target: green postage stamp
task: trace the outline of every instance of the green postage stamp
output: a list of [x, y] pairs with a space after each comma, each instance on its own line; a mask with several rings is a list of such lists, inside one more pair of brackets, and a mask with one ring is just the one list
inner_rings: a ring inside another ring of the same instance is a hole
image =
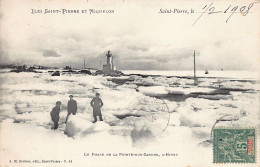
[[216, 163], [255, 163], [256, 161], [256, 129], [254, 128], [215, 128], [214, 130], [213, 147], [214, 153], [213, 157], [213, 162]]

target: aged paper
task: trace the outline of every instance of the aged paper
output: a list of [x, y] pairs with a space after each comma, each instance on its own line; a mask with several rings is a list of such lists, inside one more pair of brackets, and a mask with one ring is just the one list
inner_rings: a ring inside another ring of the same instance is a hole
[[34, 167], [127, 166], [131, 167], [158, 166], [198, 167], [219, 166], [259, 166], [259, 103], [260, 77], [259, 73], [260, 57], [260, 2], [252, 0], [209, 1], [199, 0], [172, 1], [146, 0], [141, 1], [115, 0], [22, 0], [0, 0], [0, 7], [0, 160], [0, 167]]

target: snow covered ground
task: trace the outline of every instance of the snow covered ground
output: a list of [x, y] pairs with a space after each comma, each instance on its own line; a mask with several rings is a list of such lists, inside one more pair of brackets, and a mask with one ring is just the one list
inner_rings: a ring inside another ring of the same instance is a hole
[[[243, 79], [259, 79], [259, 73], [255, 71], [229, 71], [213, 70], [209, 70], [209, 74], [207, 74], [206, 76], [205, 71], [196, 71], [196, 76], [201, 77], [215, 77], [224, 78]], [[134, 70], [124, 70], [126, 71], [122, 71], [126, 74], [136, 74], [151, 75], [155, 75], [174, 76], [180, 76], [193, 77], [194, 74], [193, 71], [148, 71], [142, 70], [144, 71]]]
[[[80, 166], [84, 163], [90, 166], [100, 166], [104, 163], [113, 166], [163, 166], [168, 163], [177, 166], [212, 166], [213, 157], [211, 131], [217, 119], [222, 120], [214, 126], [241, 127], [251, 126], [260, 128], [259, 119], [259, 80], [257, 73], [239, 71], [235, 72], [221, 71], [207, 75], [199, 72], [198, 85], [194, 86], [194, 80], [188, 77], [193, 75], [192, 71], [178, 72], [162, 72], [124, 71], [127, 73], [157, 75], [162, 76], [147, 76], [133, 75], [114, 78], [127, 80], [123, 85], [111, 81], [111, 77], [95, 76], [80, 74], [63, 74], [59, 76], [52, 76], [46, 70], [41, 73], [11, 73], [6, 71], [0, 71], [0, 87], [1, 155], [1, 166], [27, 166], [26, 162], [17, 164], [9, 162], [12, 160], [49, 160], [74, 161], [68, 164], [46, 163], [41, 165], [46, 166]], [[93, 123], [92, 110], [90, 102], [97, 91], [105, 105], [102, 108], [103, 122]], [[55, 131], [50, 129], [53, 125], [50, 116], [50, 112], [57, 100], [62, 102], [60, 115], [59, 128]], [[71, 93], [78, 104], [77, 116], [70, 116], [68, 123], [64, 124], [67, 113], [66, 108]], [[92, 156], [92, 153], [111, 153], [111, 156]], [[132, 153], [136, 156], [126, 156], [126, 153]], [[162, 156], [167, 153], [173, 156]], [[229, 165], [233, 167], [242, 165]]]

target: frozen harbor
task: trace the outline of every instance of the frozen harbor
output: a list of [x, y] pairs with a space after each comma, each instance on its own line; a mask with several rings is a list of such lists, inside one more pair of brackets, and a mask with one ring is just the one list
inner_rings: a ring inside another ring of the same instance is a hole
[[[4, 156], [14, 156], [13, 152], [18, 154], [12, 158], [29, 159], [38, 158], [45, 159], [57, 157], [57, 159], [72, 157], [75, 166], [79, 165], [84, 158], [83, 154], [90, 151], [96, 153], [122, 153], [126, 150], [132, 153], [163, 154], [168, 153], [175, 154], [176, 157], [162, 157], [162, 161], [174, 161], [175, 165], [182, 164], [184, 160], [192, 165], [211, 166], [211, 161], [200, 162], [201, 155], [208, 159], [212, 159], [212, 150], [211, 131], [213, 126], [242, 127], [259, 127], [259, 95], [260, 87], [257, 73], [242, 71], [211, 71], [209, 75], [198, 72], [197, 86], [194, 86], [193, 75], [192, 71], [155, 71], [123, 71], [129, 76], [114, 77], [97, 75], [73, 74], [65, 73], [60, 76], [51, 76], [47, 70], [41, 70], [42, 73], [11, 73], [4, 69], [0, 73], [1, 87], [0, 115], [1, 125], [1, 150], [9, 150], [3, 153]], [[90, 103], [96, 92], [100, 93], [104, 104], [102, 108], [103, 122], [93, 123], [92, 110]], [[51, 130], [53, 124], [50, 117], [50, 112], [56, 101], [62, 101], [60, 116], [59, 127], [57, 131]], [[77, 116], [70, 116], [68, 123], [64, 124], [67, 113], [67, 102], [71, 93], [78, 104]], [[154, 166], [162, 165], [154, 154], [155, 158], [142, 158], [135, 157], [135, 161], [139, 161], [144, 164], [148, 161]], [[118, 158], [118, 162], [130, 162], [131, 158], [123, 156]], [[90, 166], [96, 159], [88, 159]], [[196, 152], [186, 152], [196, 148]], [[105, 161], [109, 161], [109, 157], [103, 157]], [[43, 148], [39, 143], [46, 143]], [[60, 151], [63, 155], [55, 155]], [[23, 154], [25, 150], [30, 153]], [[52, 149], [57, 150], [52, 153]], [[116, 82], [119, 80], [124, 82]]]

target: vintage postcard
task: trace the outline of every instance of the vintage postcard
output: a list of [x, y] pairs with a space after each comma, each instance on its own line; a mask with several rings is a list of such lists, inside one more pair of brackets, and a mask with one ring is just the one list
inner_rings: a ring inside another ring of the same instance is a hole
[[223, 0], [217, 1], [199, 0], [46, 0], [0, 0], [0, 167], [136, 167], [259, 167], [260, 87], [260, 0]]

